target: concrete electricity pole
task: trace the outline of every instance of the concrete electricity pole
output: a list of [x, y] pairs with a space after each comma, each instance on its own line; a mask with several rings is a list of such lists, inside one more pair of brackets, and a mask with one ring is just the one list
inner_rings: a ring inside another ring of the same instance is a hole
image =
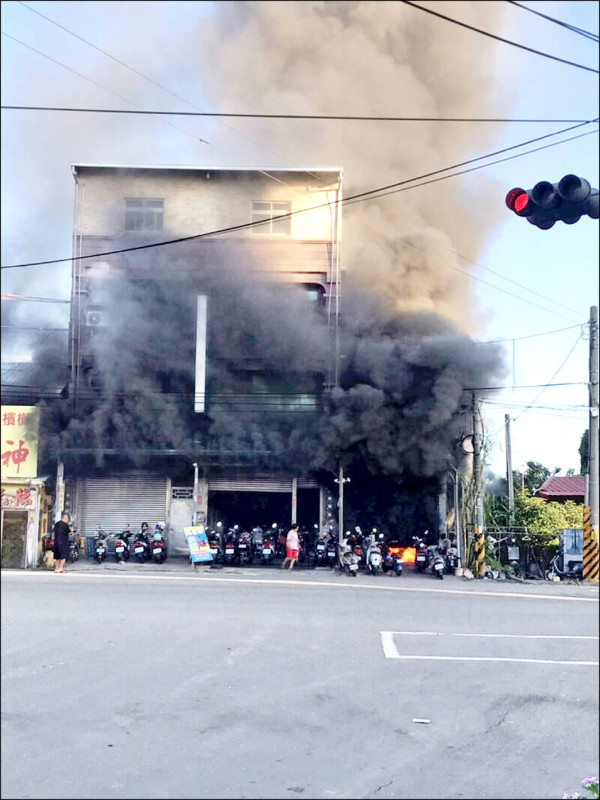
[[484, 517], [482, 483], [482, 458], [483, 432], [480, 407], [475, 392], [473, 392], [472, 399], [473, 429], [473, 473], [475, 502], [474, 507], [474, 516], [473, 533], [474, 537], [477, 575], [481, 577], [485, 574], [485, 550], [484, 527]]
[[509, 526], [513, 527], [514, 521], [514, 488], [512, 470], [512, 455], [511, 444], [510, 421], [510, 415], [506, 414], [505, 415], [506, 456], [506, 465], [507, 475], [508, 495], [509, 517]]
[[599, 356], [598, 343], [598, 307], [590, 307], [590, 337], [589, 360], [589, 431], [588, 435], [589, 455], [589, 505], [591, 513], [591, 521], [592, 527], [598, 536], [599, 516], [599, 391], [599, 383], [598, 360]]
[[589, 582], [598, 583], [600, 570], [599, 545], [599, 467], [598, 459], [599, 437], [599, 395], [598, 372], [598, 307], [591, 307], [590, 312], [589, 386], [589, 407], [587, 501], [588, 505], [584, 506], [583, 521], [583, 580]]

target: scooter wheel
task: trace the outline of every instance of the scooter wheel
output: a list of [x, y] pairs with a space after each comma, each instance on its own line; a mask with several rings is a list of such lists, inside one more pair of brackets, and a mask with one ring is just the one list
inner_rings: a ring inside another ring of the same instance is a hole
[[145, 559], [143, 555], [138, 555], [137, 558], [137, 562], [141, 564], [142, 563], [144, 563]]

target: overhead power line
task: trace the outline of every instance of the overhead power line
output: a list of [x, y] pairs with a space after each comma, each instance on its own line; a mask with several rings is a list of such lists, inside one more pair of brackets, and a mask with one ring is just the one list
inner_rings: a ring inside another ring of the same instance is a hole
[[0, 299], [4, 301], [25, 301], [49, 303], [64, 304], [70, 304], [71, 300], [69, 299], [63, 299], [43, 298], [11, 294], [2, 292]]
[[168, 111], [131, 109], [117, 109], [95, 108], [43, 106], [1, 105], [0, 110], [38, 111], [53, 112], [113, 114], [160, 116], [209, 117], [220, 117], [262, 119], [317, 120], [326, 121], [371, 121], [394, 122], [440, 122], [485, 123], [586, 123], [589, 119], [535, 118], [489, 118], [402, 116], [348, 115], [302, 114], [288, 114], [208, 112]]
[[457, 20], [440, 13], [416, 4], [410, 0], [402, 0], [405, 4], [422, 11], [478, 33], [493, 39], [544, 57], [552, 60], [572, 66], [597, 74], [600, 72], [599, 70], [564, 59], [552, 55], [517, 43], [513, 41], [503, 38]]
[[0, 328], [4, 329], [21, 330], [49, 331], [58, 331], [65, 332], [69, 330], [69, 328], [47, 327], [20, 326], [18, 326], [1, 324]]
[[561, 370], [571, 356], [581, 339], [581, 332], [571, 349], [563, 361], [545, 386], [542, 387], [541, 390], [526, 408], [522, 410], [520, 414], [516, 417], [515, 422], [535, 404], [548, 387], [555, 385], [551, 383]]
[[[0, 269], [8, 269], [47, 265], [108, 256], [123, 253], [150, 249], [238, 231], [264, 224], [269, 224], [273, 221], [280, 221], [331, 206], [327, 202], [255, 222], [243, 223], [199, 234], [124, 248], [99, 253], [11, 265], [2, 265]], [[401, 191], [398, 187], [417, 188], [413, 186], [407, 187], [406, 185], [459, 167], [489, 158], [495, 155], [511, 151], [520, 147], [555, 136], [597, 121], [596, 119], [539, 137], [481, 156], [444, 168], [439, 169], [419, 176], [352, 195], [339, 201], [344, 205], [364, 199], [374, 199], [385, 195], [380, 193], [390, 190]], [[455, 175], [449, 175], [435, 180], [442, 180]], [[490, 165], [486, 164], [477, 168], [483, 168]]]
[[[21, 5], [95, 50], [136, 75], [200, 112], [204, 110], [192, 102], [135, 68], [66, 27], [23, 2], [19, 0]], [[276, 153], [271, 149], [265, 148], [263, 144], [257, 141], [248, 135], [239, 131], [227, 123], [216, 120], [221, 125], [227, 128], [262, 150]], [[180, 128], [184, 132], [190, 135], [219, 152], [226, 152], [191, 133]], [[289, 163], [293, 163], [280, 154], [276, 154]], [[136, 106], [132, 101], [127, 101]], [[276, 180], [274, 176], [268, 176]]]
[[599, 38], [598, 34], [595, 34], [573, 25], [549, 16], [522, 4], [516, 0], [507, 0], [512, 4], [517, 6], [527, 11], [545, 19], [593, 41], [598, 42]]

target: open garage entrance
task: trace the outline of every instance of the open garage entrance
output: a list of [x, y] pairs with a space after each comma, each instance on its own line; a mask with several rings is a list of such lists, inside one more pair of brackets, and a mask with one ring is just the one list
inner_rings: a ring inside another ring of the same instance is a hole
[[[267, 491], [211, 489], [209, 484], [207, 518], [208, 528], [214, 528], [219, 520], [226, 529], [236, 524], [248, 530], [255, 526], [270, 527], [275, 523], [285, 529], [290, 526], [292, 519], [292, 493], [288, 490], [276, 489]], [[320, 504], [320, 490], [316, 488], [305, 488], [297, 490], [297, 503], [296, 520], [302, 527], [311, 528], [313, 524], [319, 524]]]

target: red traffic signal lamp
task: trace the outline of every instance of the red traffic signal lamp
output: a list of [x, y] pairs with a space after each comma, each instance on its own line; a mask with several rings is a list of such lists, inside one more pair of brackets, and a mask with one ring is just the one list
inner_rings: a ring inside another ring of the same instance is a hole
[[507, 194], [505, 200], [507, 207], [519, 216], [526, 217], [529, 222], [542, 229], [550, 229], [558, 220], [570, 225], [578, 221], [585, 214], [597, 220], [599, 216], [598, 189], [592, 189], [588, 181], [572, 174], [568, 174], [555, 184], [545, 181], [538, 182], [531, 190], [525, 190], [518, 187], [510, 190]]

